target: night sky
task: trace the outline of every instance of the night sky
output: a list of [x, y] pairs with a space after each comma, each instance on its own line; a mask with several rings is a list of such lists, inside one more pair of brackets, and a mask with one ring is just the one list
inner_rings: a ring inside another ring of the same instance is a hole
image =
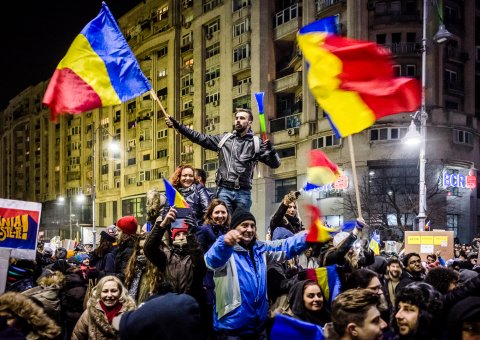
[[[66, 53], [70, 45], [86, 24], [94, 18], [100, 12], [102, 0], [79, 0], [75, 1], [69, 0], [29, 0], [23, 1], [9, 1], [4, 4], [3, 17], [0, 21], [1, 43], [2, 49], [0, 53], [1, 76], [2, 84], [0, 94], [0, 110], [4, 110], [7, 106], [9, 101], [29, 86], [34, 85], [51, 77], [57, 65]], [[105, 0], [113, 15], [117, 20], [142, 0]], [[10, 10], [6, 10], [7, 5]]]

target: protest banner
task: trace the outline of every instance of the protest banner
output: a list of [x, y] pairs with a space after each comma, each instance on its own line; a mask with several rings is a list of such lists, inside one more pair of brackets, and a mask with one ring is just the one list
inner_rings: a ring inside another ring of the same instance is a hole
[[8, 269], [8, 265], [4, 266], [5, 262], [8, 264], [9, 258], [12, 257], [33, 260], [35, 259], [37, 244], [38, 234], [41, 212], [41, 203], [4, 199], [0, 199], [0, 256], [2, 265], [0, 265], [0, 293], [4, 293]]
[[454, 238], [453, 231], [433, 230], [435, 231], [405, 231], [405, 253], [414, 252], [418, 253], [423, 261], [425, 261], [428, 254], [432, 254], [439, 250], [440, 250], [442, 258], [447, 259], [453, 258], [454, 244]]

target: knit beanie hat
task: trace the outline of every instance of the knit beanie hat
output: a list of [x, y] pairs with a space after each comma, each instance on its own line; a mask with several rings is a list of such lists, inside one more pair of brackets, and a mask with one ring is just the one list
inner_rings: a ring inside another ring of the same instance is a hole
[[118, 220], [117, 225], [118, 228], [122, 230], [124, 233], [132, 235], [136, 234], [138, 226], [138, 222], [134, 216], [125, 216]]
[[172, 239], [174, 240], [176, 235], [180, 232], [184, 232], [187, 233], [188, 231], [188, 226], [185, 224], [183, 224], [182, 227], [177, 228], [173, 228], [172, 231]]
[[102, 238], [112, 243], [116, 242], [116, 238], [113, 236], [109, 234], [105, 231], [101, 231], [100, 235], [101, 237]]
[[256, 220], [254, 216], [248, 211], [241, 208], [237, 208], [232, 215], [231, 222], [231, 229], [234, 229], [240, 224], [244, 221], [249, 220], [253, 220], [256, 224]]

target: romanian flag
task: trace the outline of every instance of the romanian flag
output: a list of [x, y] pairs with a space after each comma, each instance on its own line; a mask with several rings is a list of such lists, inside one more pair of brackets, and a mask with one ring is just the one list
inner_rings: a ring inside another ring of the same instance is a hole
[[168, 200], [168, 202], [171, 207], [175, 206], [175, 208], [190, 208], [189, 205], [180, 193], [165, 179], [163, 179], [165, 186], [166, 193], [165, 193]]
[[283, 314], [277, 314], [274, 319], [274, 321], [270, 336], [271, 340], [290, 340], [294, 339], [311, 340], [320, 340], [324, 339], [323, 331], [321, 327], [317, 325], [307, 322], [305, 322]]
[[332, 266], [321, 267], [313, 269], [306, 269], [306, 278], [313, 281], [316, 281], [319, 285], [326, 300], [331, 304], [338, 294], [340, 293], [341, 283], [336, 267], [336, 265], [330, 265]]
[[297, 34], [298, 44], [309, 66], [307, 78], [310, 90], [317, 101], [327, 113], [332, 128], [338, 137], [344, 137], [361, 131], [373, 125], [375, 121], [385, 116], [398, 113], [416, 111], [420, 105], [421, 95], [421, 87], [416, 79], [403, 77], [395, 78], [393, 72], [393, 65], [392, 57], [388, 50], [372, 42], [355, 40], [336, 35], [336, 23], [334, 17], [328, 17], [302, 27]]
[[134, 55], [122, 34], [113, 16], [104, 2], [98, 16], [86, 25], [79, 35], [75, 38], [67, 53], [58, 65], [51, 79], [43, 99], [43, 104], [49, 106], [51, 111], [51, 120], [56, 121], [58, 113], [79, 113], [105, 106], [116, 105], [146, 93], [152, 88], [149, 82], [142, 72]]
[[379, 255], [380, 253], [380, 248], [379, 250], [380, 244], [380, 236], [377, 231], [373, 231], [375, 232], [372, 235], [372, 236], [371, 240], [369, 244], [369, 248], [374, 252], [374, 255]]
[[338, 167], [335, 163], [331, 162], [325, 153], [318, 149], [310, 150], [310, 158], [309, 165], [307, 169], [307, 180], [309, 184], [312, 184], [317, 186], [321, 186], [332, 183], [341, 175], [341, 173]]
[[306, 241], [311, 242], [318, 242], [325, 243], [332, 239], [332, 233], [335, 233], [339, 231], [339, 228], [329, 227], [326, 226], [321, 219], [321, 215], [320, 210], [317, 206], [310, 205], [306, 207], [310, 210], [312, 216], [311, 217], [311, 224], [310, 229], [307, 235]]

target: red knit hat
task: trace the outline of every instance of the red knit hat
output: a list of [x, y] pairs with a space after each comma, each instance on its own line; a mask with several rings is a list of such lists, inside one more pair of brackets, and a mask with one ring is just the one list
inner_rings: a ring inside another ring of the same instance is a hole
[[134, 216], [126, 216], [119, 219], [116, 225], [123, 232], [127, 234], [133, 235], [136, 234], [138, 226], [138, 222]]
[[188, 226], [185, 224], [183, 224], [182, 227], [178, 228], [173, 228], [172, 231], [172, 239], [174, 240], [176, 235], [180, 232], [184, 232], [187, 233], [188, 231]]

